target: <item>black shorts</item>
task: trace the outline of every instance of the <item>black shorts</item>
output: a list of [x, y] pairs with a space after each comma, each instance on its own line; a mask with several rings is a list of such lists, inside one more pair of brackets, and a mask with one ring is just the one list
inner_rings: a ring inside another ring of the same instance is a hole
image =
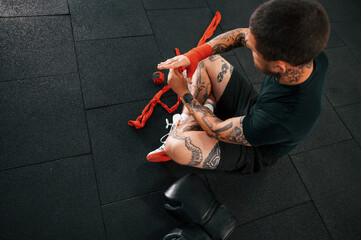
[[[246, 77], [234, 69], [230, 80], [217, 104], [214, 112], [216, 116], [223, 120], [234, 117], [244, 116], [248, 114], [252, 106], [257, 102], [258, 94]], [[216, 169], [219, 170], [229, 171], [236, 170], [245, 173], [255, 172], [260, 170], [265, 163], [269, 162], [269, 156], [256, 147], [228, 143], [220, 141], [219, 143], [221, 151], [221, 159], [219, 164]]]

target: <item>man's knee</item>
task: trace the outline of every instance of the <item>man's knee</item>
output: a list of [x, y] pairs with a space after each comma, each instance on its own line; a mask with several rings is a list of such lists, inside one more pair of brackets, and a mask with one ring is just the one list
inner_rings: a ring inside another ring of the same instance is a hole
[[202, 60], [203, 63], [205, 68], [208, 69], [206, 68], [212, 65], [214, 65], [214, 63], [221, 59], [224, 59], [221, 55], [217, 54], [216, 55], [212, 55]]
[[164, 143], [165, 147], [165, 151], [167, 155], [167, 156], [171, 157], [172, 148], [171, 143], [171, 138], [172, 137], [168, 136], [166, 142]]
[[176, 139], [173, 138], [175, 137], [169, 136], [168, 137], [165, 143], [165, 149], [167, 156], [168, 156], [173, 159], [174, 156], [177, 148], [178, 143], [177, 143]]
[[[171, 159], [179, 164], [186, 165], [185, 159], [182, 155], [181, 150], [182, 152], [182, 141], [180, 141], [174, 137], [169, 135], [165, 143], [165, 149], [167, 156], [171, 158]], [[183, 145], [184, 147], [184, 142]]]
[[199, 62], [199, 65], [202, 66], [202, 67], [207, 73], [208, 74], [207, 70], [210, 66], [212, 62], [211, 63], [210, 58], [211, 60], [213, 55], [209, 57], [204, 59]]

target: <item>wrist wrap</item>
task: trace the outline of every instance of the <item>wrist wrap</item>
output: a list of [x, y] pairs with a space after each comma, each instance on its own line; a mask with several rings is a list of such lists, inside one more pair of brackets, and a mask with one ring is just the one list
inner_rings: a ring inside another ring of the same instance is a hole
[[186, 56], [190, 60], [190, 64], [187, 68], [187, 77], [190, 78], [192, 77], [197, 68], [199, 61], [200, 61], [212, 55], [213, 50], [211, 46], [208, 44], [206, 43], [202, 45], [192, 49], [183, 55]]

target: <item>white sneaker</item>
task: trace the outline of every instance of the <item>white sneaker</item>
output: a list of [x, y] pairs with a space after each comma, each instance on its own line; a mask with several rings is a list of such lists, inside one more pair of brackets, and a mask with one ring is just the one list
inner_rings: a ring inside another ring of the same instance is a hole
[[[160, 140], [160, 141], [162, 144], [160, 147], [153, 151], [149, 153], [148, 154], [146, 158], [148, 161], [153, 162], [163, 162], [171, 160], [171, 158], [167, 156], [165, 149], [165, 143], [169, 133], [165, 134]], [[174, 114], [172, 118], [173, 123], [169, 123], [168, 119], [166, 119], [166, 128], [167, 130], [170, 126], [171, 127], [170, 130], [171, 131], [179, 126], [181, 122], [183, 122], [188, 116], [184, 114]]]
[[[171, 160], [171, 158], [167, 156], [165, 149], [165, 143], [169, 133], [165, 134], [160, 140], [162, 144], [160, 147], [155, 150], [151, 151], [146, 157], [147, 160], [151, 162], [163, 162]], [[174, 130], [173, 129], [178, 127], [182, 122], [188, 118], [188, 115], [184, 114], [174, 114], [172, 118], [172, 123], [169, 123], [168, 119], [166, 119], [166, 129], [170, 127], [170, 132]], [[215, 100], [208, 98], [205, 103], [204, 106], [208, 107], [213, 113], [216, 103], [215, 105]]]

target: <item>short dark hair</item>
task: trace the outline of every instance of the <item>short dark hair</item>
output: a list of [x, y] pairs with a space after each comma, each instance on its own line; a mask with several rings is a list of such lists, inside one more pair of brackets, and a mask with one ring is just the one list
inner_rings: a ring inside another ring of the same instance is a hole
[[249, 25], [251, 33], [253, 34], [256, 41], [256, 49], [266, 60], [271, 61], [281, 60], [289, 63], [294, 66], [300, 66], [308, 63], [314, 58], [326, 47], [330, 32], [330, 26], [327, 14], [324, 8], [315, 0], [271, 0], [260, 5], [251, 16]]

